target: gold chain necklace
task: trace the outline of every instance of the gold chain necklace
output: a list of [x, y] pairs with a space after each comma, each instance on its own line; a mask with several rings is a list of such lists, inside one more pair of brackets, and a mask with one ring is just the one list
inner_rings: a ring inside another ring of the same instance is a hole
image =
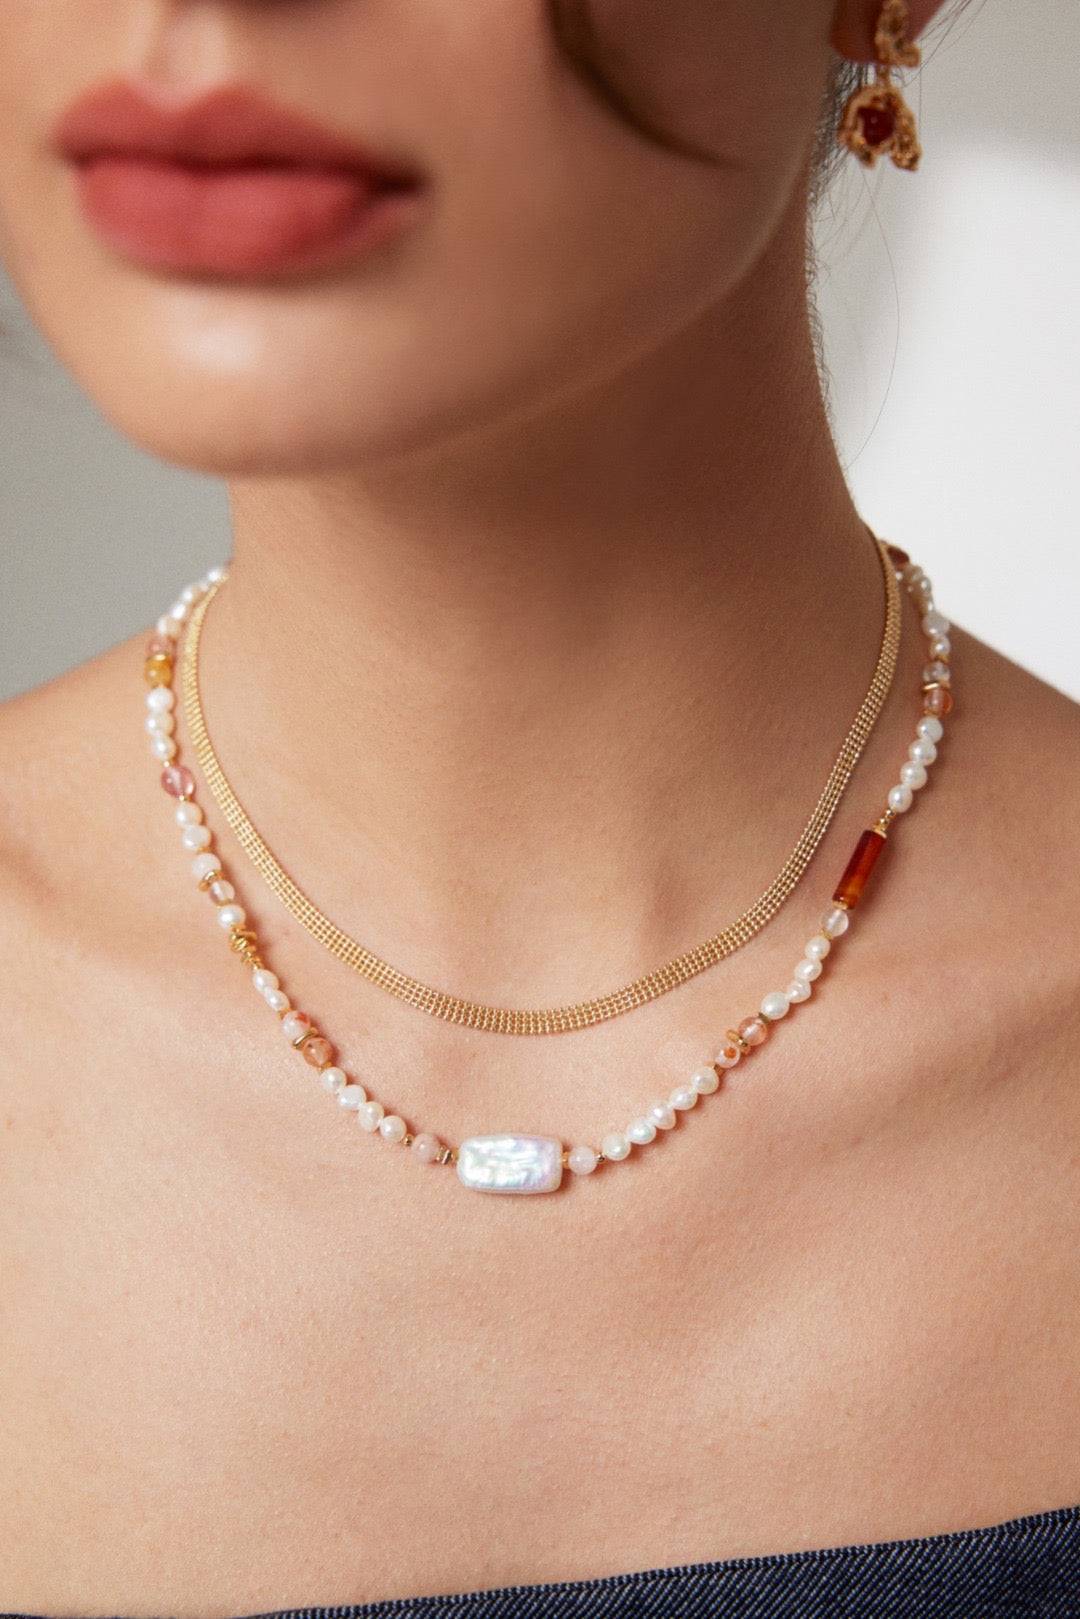
[[411, 1006], [450, 1023], [493, 1032], [520, 1035], [547, 1034], [583, 1029], [621, 1014], [661, 996], [744, 946], [774, 915], [801, 879], [826, 831], [891, 688], [899, 650], [901, 623], [901, 599], [897, 578], [885, 544], [869, 531], [881, 563], [885, 592], [885, 615], [881, 645], [869, 688], [844, 739], [819, 798], [795, 846], [772, 882], [739, 917], [711, 938], [610, 994], [556, 1008], [514, 1009], [471, 1001], [432, 987], [399, 970], [338, 928], [291, 880], [252, 823], [229, 784], [211, 742], [202, 709], [198, 675], [199, 638], [206, 609], [228, 574], [224, 568], [192, 606], [183, 642], [180, 684], [186, 722], [201, 770], [217, 804], [241, 846], [265, 881], [299, 923], [334, 955], [360, 975]]

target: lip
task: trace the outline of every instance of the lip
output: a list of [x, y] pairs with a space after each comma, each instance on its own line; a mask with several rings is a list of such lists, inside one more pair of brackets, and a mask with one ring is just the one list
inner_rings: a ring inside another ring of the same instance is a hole
[[96, 87], [68, 106], [52, 133], [52, 149], [74, 167], [77, 195], [87, 222], [112, 249], [150, 268], [248, 279], [314, 269], [366, 254], [398, 234], [416, 213], [423, 182], [418, 171], [399, 158], [380, 155], [243, 85], [222, 85], [194, 99], [167, 102], [121, 80]]

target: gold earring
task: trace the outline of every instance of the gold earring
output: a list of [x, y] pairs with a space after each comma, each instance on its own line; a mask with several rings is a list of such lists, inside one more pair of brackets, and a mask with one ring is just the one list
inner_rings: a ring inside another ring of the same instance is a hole
[[919, 47], [908, 39], [909, 18], [906, 0], [884, 0], [875, 33], [875, 79], [852, 94], [845, 106], [838, 131], [838, 140], [866, 166], [873, 167], [879, 157], [887, 152], [895, 165], [903, 169], [915, 170], [922, 155], [913, 114], [892, 78], [894, 68], [919, 66], [921, 58]]

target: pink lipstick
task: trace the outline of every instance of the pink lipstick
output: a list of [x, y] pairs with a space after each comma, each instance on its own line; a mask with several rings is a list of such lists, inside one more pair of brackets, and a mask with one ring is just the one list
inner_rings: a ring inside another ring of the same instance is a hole
[[360, 258], [397, 235], [416, 215], [423, 186], [418, 173], [398, 160], [379, 155], [241, 85], [222, 86], [186, 103], [163, 104], [123, 81], [88, 92], [68, 108], [53, 133], [53, 149], [74, 165], [78, 198], [88, 223], [113, 250], [150, 268], [187, 274], [256, 279], [308, 271]]

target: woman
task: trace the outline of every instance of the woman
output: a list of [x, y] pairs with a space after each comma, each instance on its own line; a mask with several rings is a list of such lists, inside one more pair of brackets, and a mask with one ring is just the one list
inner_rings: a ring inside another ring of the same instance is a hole
[[[1, 709], [0, 948], [4, 965], [0, 1605], [20, 1614], [218, 1617], [338, 1603], [358, 1613], [1080, 1613], [1080, 1403], [1077, 1399], [1080, 730], [1076, 706], [961, 630], [946, 631], [914, 566], [879, 553], [846, 488], [823, 406], [805, 289], [806, 207], [826, 168], [845, 97], [882, 56], [870, 0], [594, 0], [589, 11], [504, 0], [241, 5], [58, 0], [0, 10], [0, 202], [6, 263], [46, 337], [114, 424], [153, 455], [227, 479], [234, 536], [226, 572], [178, 585], [148, 656], [146, 630]], [[324, 915], [410, 978], [473, 1004], [522, 1009], [587, 1004], [713, 936], [777, 878], [861, 701], [879, 711], [805, 879], [740, 949], [621, 1013], [540, 1040], [430, 1015], [343, 963], [270, 891], [201, 772], [181, 664], [200, 607], [198, 690], [211, 747], [262, 840]], [[851, 917], [830, 899], [852, 847], [889, 845]], [[555, 1194], [479, 1197], [521, 1167]], [[912, 0], [900, 44], [943, 22], [934, 0]], [[901, 613], [891, 681], [884, 612], [893, 580]], [[300, 1053], [287, 1052], [247, 981], [262, 993]], [[546, 1167], [524, 1135], [563, 1144]]]

